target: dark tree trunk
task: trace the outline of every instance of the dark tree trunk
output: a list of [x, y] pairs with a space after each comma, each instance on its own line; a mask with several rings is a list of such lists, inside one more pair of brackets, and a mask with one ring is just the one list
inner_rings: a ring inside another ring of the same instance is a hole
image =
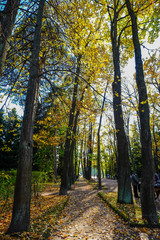
[[15, 21], [17, 14], [18, 9], [20, 4], [20, 0], [7, 0], [7, 2], [3, 11], [0, 12], [0, 74], [1, 76], [3, 66], [5, 62], [7, 53], [7, 51], [14, 26]]
[[73, 94], [72, 104], [70, 112], [69, 121], [69, 122], [66, 135], [65, 148], [63, 162], [63, 166], [62, 173], [60, 190], [59, 194], [62, 195], [67, 195], [68, 183], [68, 178], [69, 166], [71, 150], [71, 139], [73, 131], [74, 116], [76, 107], [77, 96], [78, 90], [78, 82], [79, 78], [78, 77], [80, 73], [80, 68], [81, 56], [80, 54], [77, 58], [77, 66], [75, 80]]
[[[158, 150], [158, 145], [155, 132], [155, 123], [153, 118], [153, 137], [155, 146], [154, 151], [154, 157], [155, 171], [158, 172], [159, 166], [159, 159], [157, 158], [159, 158], [158, 154], [159, 148]], [[154, 105], [153, 103], [153, 107], [154, 109]]]
[[73, 164], [74, 156], [74, 151], [76, 143], [76, 137], [77, 129], [77, 125], [79, 113], [80, 112], [79, 109], [76, 113], [75, 119], [74, 123], [73, 132], [72, 140], [70, 150], [70, 156], [69, 171], [69, 187], [71, 187], [71, 184], [74, 184], [74, 178], [75, 180], [74, 171], [74, 162]]
[[107, 86], [106, 86], [104, 95], [101, 109], [99, 124], [97, 136], [98, 138], [98, 147], [97, 158], [97, 162], [98, 178], [98, 188], [101, 189], [102, 189], [101, 182], [101, 167], [100, 152], [100, 132], [102, 120], [102, 116], [105, 102], [105, 98], [106, 94]]
[[134, 161], [132, 152], [131, 147], [129, 133], [129, 127], [130, 115], [128, 115], [127, 120], [126, 129], [127, 127], [127, 138], [129, 151], [132, 165], [133, 169], [133, 172], [135, 172], [135, 162]]
[[75, 176], [74, 180], [76, 180], [78, 177], [78, 154], [77, 143], [76, 141], [75, 148], [75, 159], [74, 172], [74, 176]]
[[74, 152], [75, 140], [72, 139], [71, 145], [70, 148], [70, 156], [69, 163], [68, 178], [68, 190], [72, 189], [71, 188], [71, 185], [74, 184], [74, 164], [73, 160], [74, 156]]
[[153, 137], [155, 146], [154, 153], [154, 157], [155, 171], [158, 172], [159, 168], [159, 162], [158, 157], [159, 159], [158, 153], [159, 151], [156, 137], [155, 132], [155, 125], [153, 125]]
[[[88, 163], [87, 154], [87, 134], [85, 131], [84, 135], [85, 134], [84, 149], [83, 154], [84, 168], [84, 178], [86, 178], [87, 180], [88, 176], [88, 166], [87, 161]], [[84, 129], [86, 129], [86, 125], [85, 124]]]
[[[74, 184], [74, 178], [75, 180], [74, 171], [74, 162], [73, 164], [74, 156], [74, 151], [76, 143], [76, 139], [77, 129], [78, 119], [80, 112], [80, 107], [78, 107], [75, 117], [73, 129], [73, 133], [71, 145], [70, 150], [70, 155], [69, 170], [69, 188], [71, 188], [71, 184]], [[83, 92], [81, 97], [80, 102], [81, 103], [83, 99], [85, 90], [87, 89], [85, 88]]]
[[84, 176], [84, 172], [83, 159], [83, 140], [82, 138], [80, 145], [80, 164], [81, 162], [83, 176]]
[[[56, 145], [54, 146], [53, 147], [53, 151], [54, 165], [54, 175], [57, 180], [57, 149]], [[56, 138], [56, 128], [54, 131], [54, 135]]]
[[90, 122], [89, 127], [89, 142], [88, 157], [88, 162], [87, 163], [88, 167], [87, 165], [88, 169], [88, 180], [92, 179], [91, 178], [91, 173], [92, 159], [93, 149], [92, 145], [93, 147], [92, 138], [92, 122]]
[[135, 52], [136, 75], [136, 81], [138, 89], [139, 97], [139, 102], [140, 124], [141, 129], [140, 136], [141, 134], [142, 157], [142, 168], [141, 191], [141, 197], [142, 213], [142, 217], [147, 220], [150, 225], [158, 224], [158, 218], [157, 216], [154, 195], [154, 163], [152, 155], [152, 147], [150, 127], [149, 120], [150, 119], [149, 114], [149, 108], [147, 92], [144, 79], [143, 66], [141, 54], [141, 50], [139, 40], [137, 22], [137, 18], [132, 8], [132, 6], [129, 0], [126, 0], [127, 9], [131, 18], [132, 26], [132, 31], [133, 41]]
[[113, 21], [111, 18], [111, 32], [112, 50], [113, 54], [114, 74], [114, 81], [112, 86], [113, 94], [113, 101], [114, 117], [116, 132], [117, 141], [118, 159], [118, 202], [120, 203], [124, 203], [129, 204], [133, 203], [130, 178], [130, 165], [128, 149], [128, 144], [126, 135], [124, 127], [124, 123], [122, 110], [121, 99], [121, 82], [120, 61], [120, 53], [119, 49], [120, 45], [120, 35], [118, 38], [117, 33], [117, 26], [118, 14], [116, 1], [114, 1], [114, 14]]
[[56, 148], [56, 146], [53, 147], [54, 161], [54, 173], [56, 180], [57, 178], [57, 156], [56, 151], [57, 153]]
[[84, 123], [83, 133], [81, 149], [82, 153], [82, 163], [83, 177], [86, 178], [86, 152], [85, 154], [86, 148], [86, 131], [85, 133], [86, 128], [86, 124]]
[[83, 158], [84, 172], [84, 176], [83, 174], [84, 178], [88, 179], [87, 178], [87, 168], [86, 164], [87, 166], [86, 161], [86, 155], [84, 154]]
[[116, 138], [116, 131], [114, 128], [114, 137], [113, 141], [114, 145], [114, 149], [113, 149], [115, 154], [116, 160], [116, 173], [118, 177], [118, 153], [116, 152], [118, 152], [117, 148], [117, 144], [115, 143], [117, 143]]
[[98, 145], [97, 160], [97, 164], [98, 178], [98, 189], [101, 190], [102, 189], [101, 182], [101, 174], [100, 159], [100, 135], [99, 130], [97, 135], [98, 137], [98, 142], [97, 140]]
[[83, 150], [83, 169], [84, 167], [83, 177], [86, 178], [87, 176], [87, 171], [86, 156], [86, 135], [85, 128], [86, 130], [86, 126], [84, 123], [84, 135]]
[[22, 126], [20, 143], [19, 152], [19, 161], [18, 165], [16, 183], [15, 188], [13, 210], [11, 223], [7, 232], [8, 233], [28, 231], [30, 227], [30, 211], [31, 189], [31, 181], [32, 165], [33, 143], [33, 129], [38, 97], [39, 89], [40, 85], [39, 68], [39, 56], [40, 48], [41, 30], [43, 10], [45, 0], [41, 0], [39, 6], [37, 17], [37, 21], [35, 29], [35, 33], [32, 52], [30, 70], [30, 74], [28, 86], [27, 91], [27, 95], [23, 120]]

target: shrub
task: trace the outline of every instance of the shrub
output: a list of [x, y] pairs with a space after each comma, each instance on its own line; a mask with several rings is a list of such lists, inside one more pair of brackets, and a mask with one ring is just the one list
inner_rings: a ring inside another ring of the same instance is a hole
[[42, 191], [44, 184], [45, 183], [49, 181], [49, 177], [48, 173], [44, 172], [33, 171], [32, 174], [32, 192], [33, 192], [35, 197], [38, 197], [38, 193], [41, 191]]
[[15, 181], [16, 179], [16, 170], [12, 169], [9, 171], [1, 171], [0, 174], [0, 193], [1, 207], [3, 208], [8, 206], [8, 203], [9, 197], [13, 197]]

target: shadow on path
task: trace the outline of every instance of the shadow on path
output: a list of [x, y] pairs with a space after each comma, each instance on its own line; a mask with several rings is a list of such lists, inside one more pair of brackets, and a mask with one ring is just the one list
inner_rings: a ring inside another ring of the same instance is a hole
[[88, 184], [81, 178], [75, 186], [75, 190], [69, 192], [70, 196], [70, 200], [64, 210], [61, 217], [54, 228], [54, 234], [48, 239], [60, 240], [65, 239], [72, 240], [85, 239], [92, 240], [90, 239], [101, 240], [109, 240], [116, 239], [114, 240], [125, 239], [133, 239], [137, 240], [144, 239], [142, 240], [153, 239], [155, 240], [160, 238], [156, 238], [157, 232], [151, 231], [149, 237], [143, 229], [134, 228], [130, 228], [128, 224], [125, 222], [114, 212], [99, 198], [97, 194], [98, 190], [93, 190], [92, 186]]

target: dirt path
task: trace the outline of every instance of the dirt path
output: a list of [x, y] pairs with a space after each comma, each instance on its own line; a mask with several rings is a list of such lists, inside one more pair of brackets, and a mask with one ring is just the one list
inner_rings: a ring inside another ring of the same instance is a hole
[[75, 189], [70, 192], [70, 199], [68, 203], [63, 212], [62, 216], [59, 220], [57, 224], [54, 228], [54, 235], [49, 239], [58, 240], [63, 240], [61, 239], [71, 240], [75, 239], [76, 240], [80, 239], [85, 240], [85, 239], [92, 240], [109, 240], [116, 239], [114, 240], [127, 239], [133, 239], [137, 240], [144, 239], [142, 240], [155, 239], [153, 240], [160, 239], [155, 236], [151, 230], [151, 234], [149, 237], [144, 231], [137, 228], [129, 228], [128, 224], [126, 223], [120, 218], [99, 198], [97, 194], [97, 190], [93, 190], [92, 186], [86, 184], [84, 180], [80, 179], [80, 181], [75, 185]]

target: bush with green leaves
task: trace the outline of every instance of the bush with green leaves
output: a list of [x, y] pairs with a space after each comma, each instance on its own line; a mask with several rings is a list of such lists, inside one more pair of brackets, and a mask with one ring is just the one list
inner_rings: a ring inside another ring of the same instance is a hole
[[42, 191], [43, 188], [45, 183], [49, 182], [50, 179], [51, 181], [50, 176], [47, 172], [45, 172], [33, 171], [32, 174], [32, 191], [35, 197], [38, 197], [38, 193], [41, 191]]
[[7, 208], [8, 202], [9, 197], [13, 197], [15, 181], [16, 179], [16, 170], [12, 169], [9, 171], [1, 171], [0, 174], [0, 198], [2, 206], [6, 206]]
[[[7, 206], [8, 205], [8, 201], [10, 197], [13, 198], [15, 182], [16, 180], [16, 173], [17, 171], [13, 169], [9, 170], [11, 171], [3, 171], [5, 170], [0, 171], [0, 195], [1, 207]], [[35, 197], [37, 197], [39, 192], [42, 191], [42, 190], [46, 183], [51, 181], [54, 182], [55, 180], [53, 175], [52, 172], [47, 172], [33, 171], [32, 174], [32, 191]]]

